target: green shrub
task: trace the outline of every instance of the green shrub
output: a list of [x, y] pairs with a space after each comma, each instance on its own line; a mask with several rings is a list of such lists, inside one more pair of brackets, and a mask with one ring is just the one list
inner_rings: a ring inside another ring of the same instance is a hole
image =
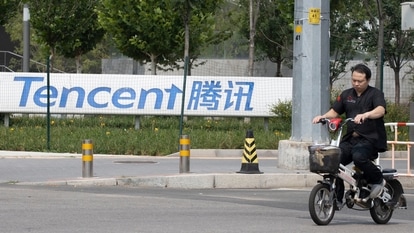
[[288, 123], [291, 123], [292, 117], [292, 101], [279, 101], [279, 102], [271, 107], [271, 112], [275, 114], [277, 118], [282, 119], [280, 120], [284, 121]]
[[[401, 105], [403, 104], [398, 105], [393, 103], [387, 102], [387, 112], [384, 118], [385, 123], [405, 122], [409, 122], [409, 105]], [[409, 127], [401, 126], [397, 128], [397, 139], [395, 140], [402, 141], [408, 141], [409, 139]], [[386, 127], [388, 140], [394, 140], [395, 138], [395, 130], [394, 130], [390, 127]], [[396, 150], [406, 150], [408, 146], [404, 145], [396, 145]]]
[[[0, 150], [23, 151], [48, 151], [66, 153], [81, 153], [81, 144], [83, 139], [92, 139], [94, 144], [94, 154], [101, 154], [154, 155], [152, 156], [165, 155], [177, 152], [179, 148], [179, 123], [180, 117], [174, 116], [140, 117], [140, 129], [136, 130], [134, 116], [113, 116], [107, 115], [101, 116], [97, 115], [74, 118], [52, 118], [50, 122], [50, 138], [47, 137], [47, 122], [45, 117], [11, 117], [9, 127], [0, 126]], [[253, 130], [257, 149], [277, 149], [279, 140], [290, 138], [290, 125], [278, 119], [271, 118], [267, 129], [265, 129], [263, 118], [251, 118], [250, 122], [245, 123], [243, 118], [232, 117], [220, 118], [188, 117], [183, 126], [183, 134], [189, 134], [191, 142], [191, 148], [196, 149], [243, 149], [247, 130]]]
[[401, 105], [403, 104], [398, 105], [394, 103], [388, 102], [387, 103], [387, 112], [385, 116], [384, 117], [384, 121], [387, 122], [408, 122], [409, 120], [409, 114], [410, 108], [409, 110], [409, 105]]

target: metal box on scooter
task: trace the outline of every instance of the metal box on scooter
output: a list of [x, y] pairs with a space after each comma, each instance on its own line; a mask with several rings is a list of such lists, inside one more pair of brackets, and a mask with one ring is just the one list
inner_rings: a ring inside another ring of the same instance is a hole
[[339, 168], [341, 152], [340, 148], [334, 146], [326, 145], [313, 145], [308, 147], [309, 153], [310, 151], [309, 159], [310, 171], [316, 173], [337, 173]]

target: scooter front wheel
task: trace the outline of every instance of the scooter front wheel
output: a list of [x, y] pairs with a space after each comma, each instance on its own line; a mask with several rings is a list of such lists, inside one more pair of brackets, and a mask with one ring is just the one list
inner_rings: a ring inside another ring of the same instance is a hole
[[328, 225], [334, 217], [335, 211], [334, 201], [330, 198], [334, 195], [331, 195], [330, 186], [327, 184], [317, 184], [312, 190], [309, 197], [309, 212], [312, 219], [317, 225]]

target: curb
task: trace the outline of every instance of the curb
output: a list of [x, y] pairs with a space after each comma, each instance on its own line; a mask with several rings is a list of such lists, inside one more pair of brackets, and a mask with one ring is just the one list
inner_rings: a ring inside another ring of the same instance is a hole
[[41, 182], [27, 182], [15, 183], [18, 185], [32, 185], [55, 186], [67, 185], [72, 186], [122, 186], [145, 187], [174, 188], [187, 189], [211, 189], [215, 188], [222, 189], [227, 189], [231, 188], [240, 189], [261, 189], [284, 188], [296, 188], [313, 187], [319, 177], [318, 175], [309, 173], [310, 174], [246, 174], [232, 173], [230, 174], [187, 174], [160, 176], [127, 177], [119, 178], [82, 178], [70, 180], [51, 181]]
[[[232, 174], [188, 174], [161, 176], [128, 177], [116, 178], [84, 178], [69, 180], [38, 182], [29, 182], [15, 183], [18, 185], [32, 185], [55, 186], [69, 185], [70, 186], [121, 186], [144, 187], [170, 188], [183, 189], [267, 189], [290, 188], [312, 188], [321, 178], [318, 174], [306, 173], [286, 174], [282, 173], [256, 174]], [[400, 176], [399, 180], [402, 184], [404, 188], [414, 188], [414, 176]]]

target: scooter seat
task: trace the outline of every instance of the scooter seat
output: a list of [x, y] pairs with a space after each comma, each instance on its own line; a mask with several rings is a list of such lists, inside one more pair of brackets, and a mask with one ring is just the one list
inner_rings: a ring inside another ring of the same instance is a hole
[[388, 168], [384, 169], [383, 168], [382, 173], [395, 173], [398, 171], [396, 169]]

